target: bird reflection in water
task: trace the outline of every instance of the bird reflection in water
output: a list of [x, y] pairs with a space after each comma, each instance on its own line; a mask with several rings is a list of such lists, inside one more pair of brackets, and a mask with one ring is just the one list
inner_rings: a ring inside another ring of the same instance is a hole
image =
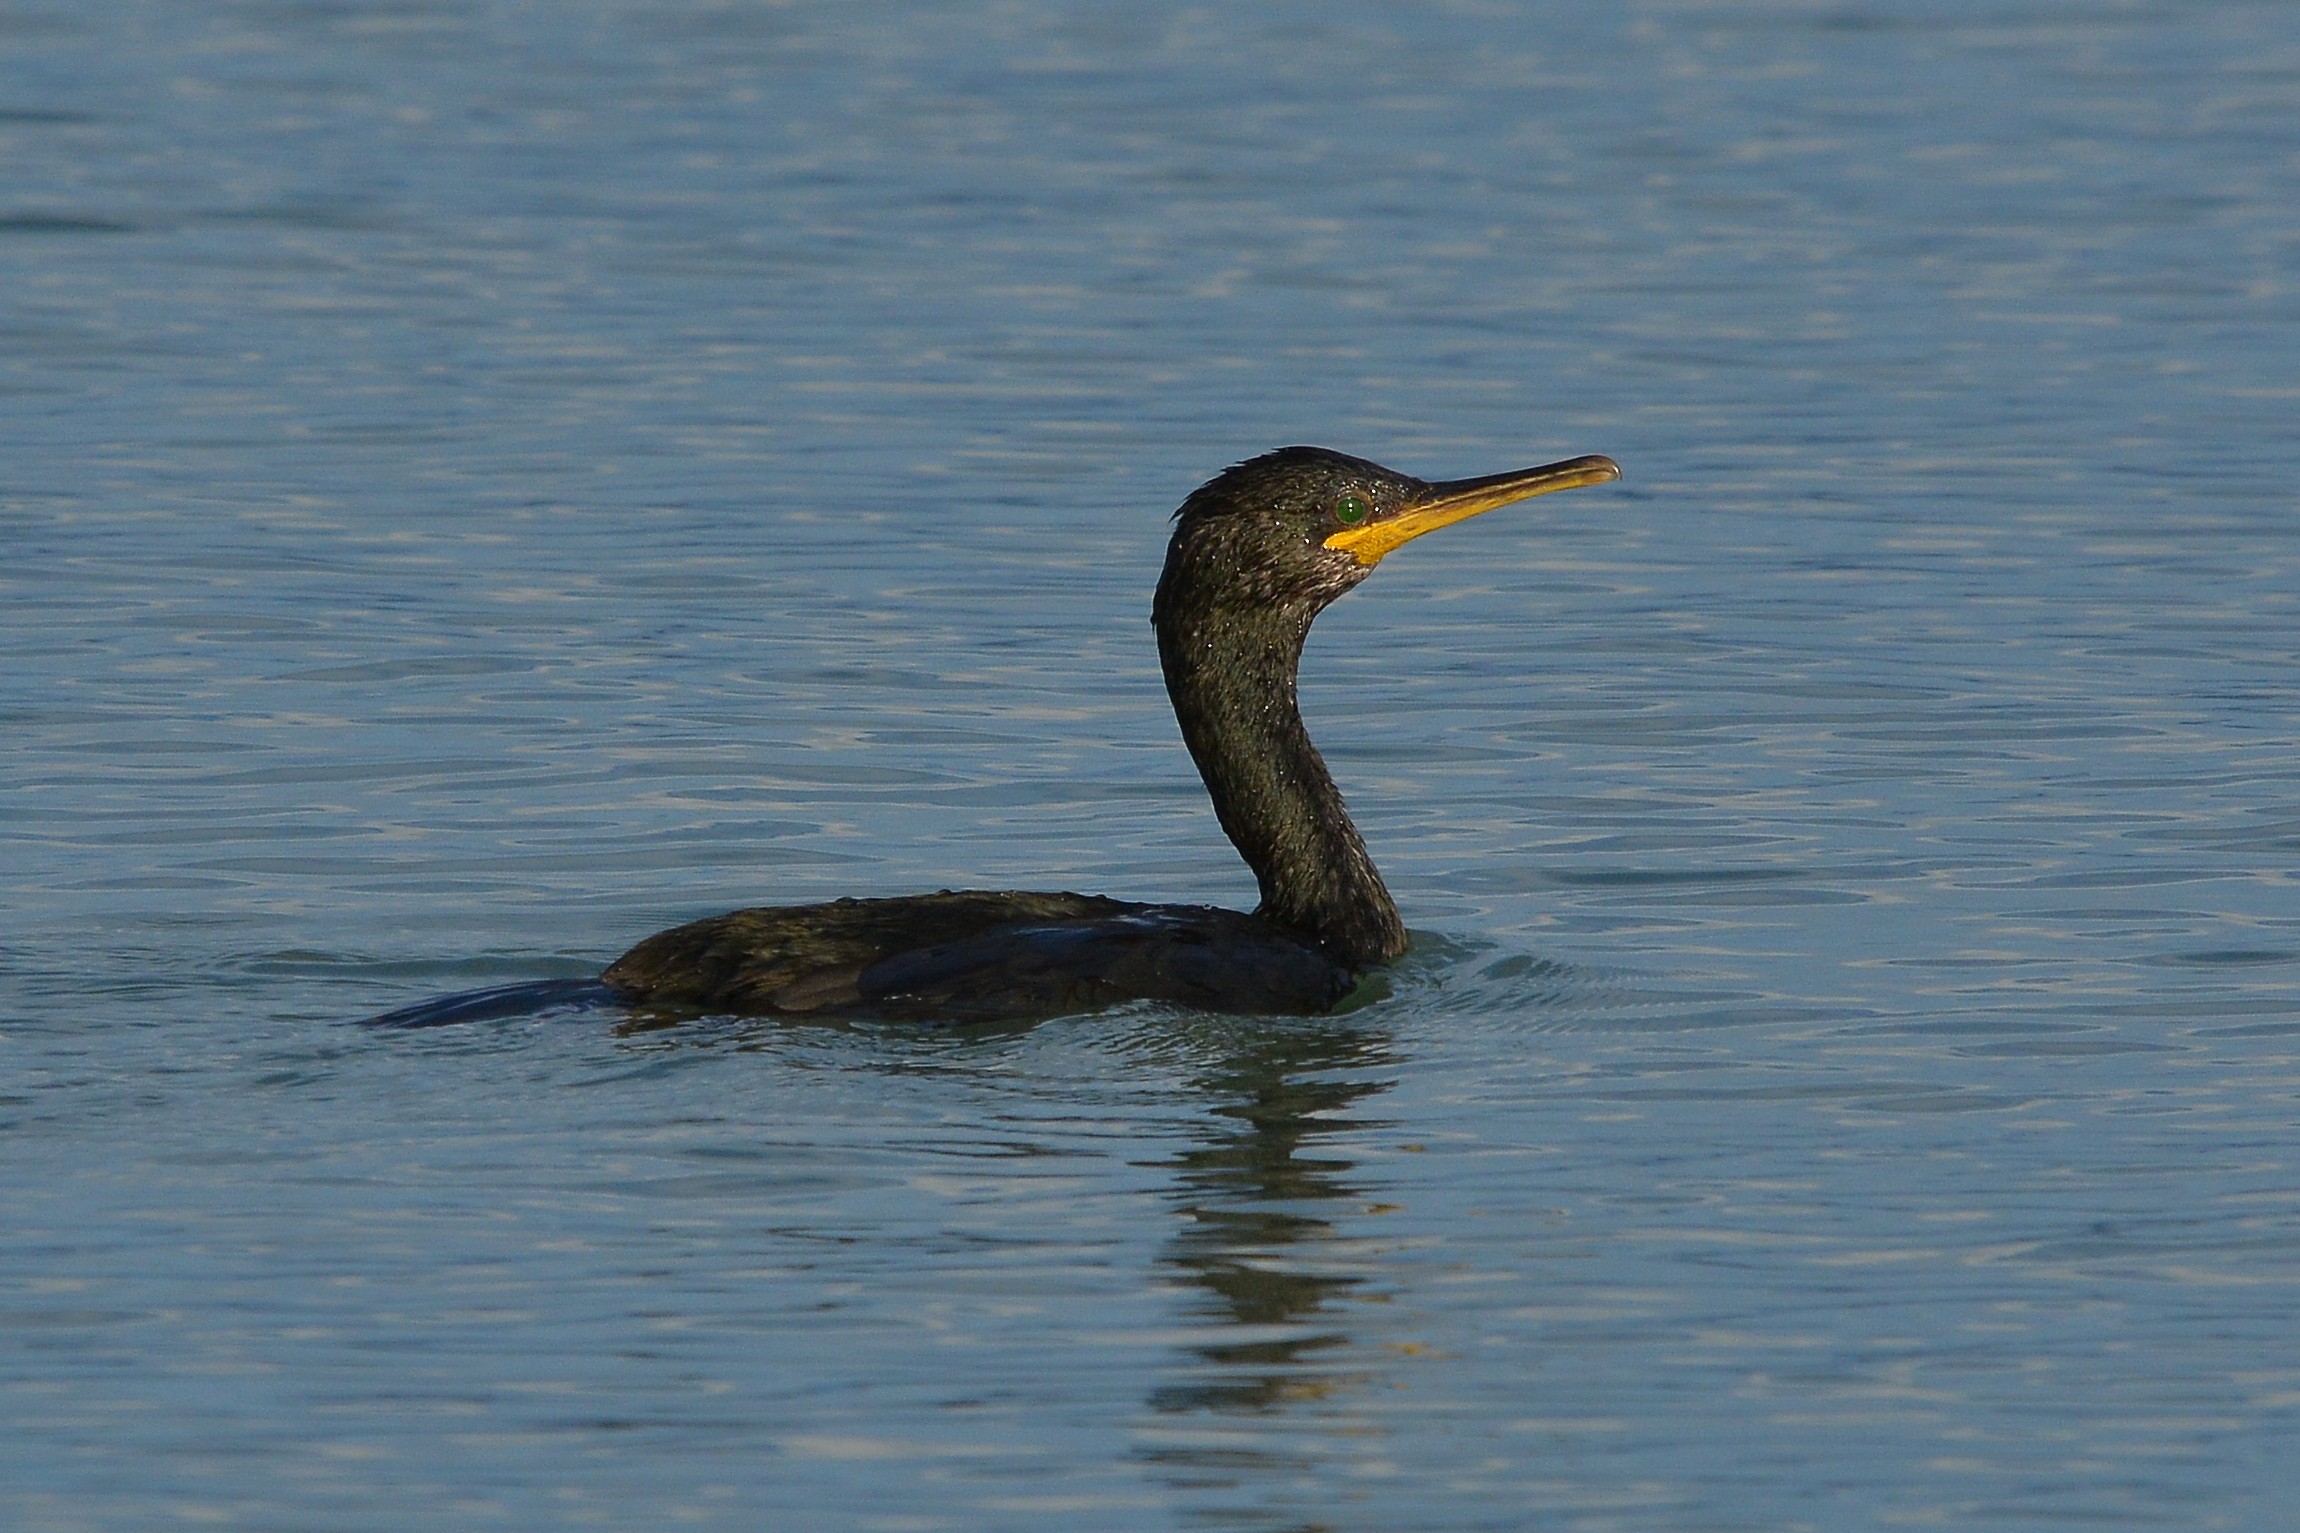
[[[1215, 1097], [1203, 1142], [1175, 1158], [1181, 1225], [1162, 1262], [1198, 1291], [1199, 1315], [1240, 1331], [1236, 1340], [1209, 1339], [1191, 1348], [1196, 1360], [1150, 1396], [1151, 1409], [1168, 1416], [1196, 1413], [1266, 1416], [1372, 1382], [1366, 1368], [1324, 1361], [1351, 1341], [1337, 1302], [1367, 1280], [1338, 1249], [1344, 1216], [1363, 1207], [1368, 1194], [1350, 1175], [1357, 1163], [1320, 1149], [1334, 1136], [1382, 1126], [1347, 1110], [1393, 1084], [1382, 1074], [1397, 1063], [1388, 1034], [1364, 1026], [1319, 1022], [1257, 1030], [1195, 1084]], [[1197, 1485], [1250, 1469], [1263, 1456], [1232, 1440], [1217, 1446], [1184, 1439], [1151, 1447], [1145, 1457]]]

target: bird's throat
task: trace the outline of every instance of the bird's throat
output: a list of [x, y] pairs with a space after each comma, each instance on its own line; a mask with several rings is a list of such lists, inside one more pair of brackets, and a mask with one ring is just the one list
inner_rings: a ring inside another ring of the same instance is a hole
[[1299, 661], [1314, 611], [1287, 604], [1201, 608], [1161, 591], [1157, 634], [1167, 687], [1187, 746], [1196, 762], [1224, 830], [1258, 878], [1262, 899], [1257, 915], [1312, 940], [1353, 969], [1390, 961], [1407, 949], [1404, 923], [1301, 720], [1295, 691]]

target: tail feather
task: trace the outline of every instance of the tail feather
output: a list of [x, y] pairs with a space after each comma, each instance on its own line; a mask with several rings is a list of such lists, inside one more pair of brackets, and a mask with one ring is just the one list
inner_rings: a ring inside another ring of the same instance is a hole
[[516, 983], [445, 996], [407, 1006], [365, 1019], [361, 1025], [376, 1028], [417, 1029], [526, 1016], [563, 1008], [596, 1009], [623, 1004], [621, 992], [599, 980], [554, 979]]

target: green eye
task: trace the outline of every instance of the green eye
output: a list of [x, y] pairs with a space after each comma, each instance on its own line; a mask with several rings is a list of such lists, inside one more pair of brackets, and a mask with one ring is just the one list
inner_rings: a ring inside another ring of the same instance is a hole
[[1355, 526], [1365, 521], [1369, 508], [1364, 500], [1355, 496], [1347, 496], [1340, 501], [1335, 510], [1336, 519], [1346, 526]]

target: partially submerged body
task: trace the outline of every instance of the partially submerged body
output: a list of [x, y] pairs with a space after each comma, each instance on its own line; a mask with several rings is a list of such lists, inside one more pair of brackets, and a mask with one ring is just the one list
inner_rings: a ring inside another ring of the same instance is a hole
[[1353, 989], [1357, 976], [1316, 947], [1242, 912], [1217, 907], [1144, 904], [1070, 893], [943, 891], [936, 894], [745, 909], [693, 922], [647, 938], [594, 979], [524, 982], [427, 1001], [370, 1019], [380, 1027], [427, 1028], [577, 1008], [611, 1008], [661, 1020], [710, 1015], [944, 1023], [1044, 1020], [1146, 999], [1202, 1010], [1256, 1014], [1314, 1014], [1329, 1011]]
[[1314, 946], [1244, 913], [1215, 907], [1140, 904], [1071, 893], [947, 891], [929, 895], [740, 910], [672, 928], [642, 942], [604, 971], [602, 982], [633, 1002], [655, 1007], [783, 1016], [852, 1016], [945, 1021], [1040, 1018], [1095, 1010], [1141, 998], [1203, 1009], [1260, 1013], [1311, 1013], [1329, 1010], [1353, 987], [1355, 975]]

